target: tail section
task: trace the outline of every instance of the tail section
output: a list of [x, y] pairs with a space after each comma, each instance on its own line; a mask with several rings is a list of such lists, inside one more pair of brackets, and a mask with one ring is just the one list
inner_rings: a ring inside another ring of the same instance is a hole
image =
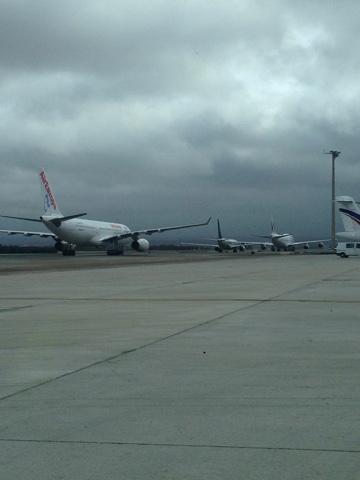
[[276, 225], [274, 221], [274, 219], [272, 215], [271, 215], [270, 219], [271, 233], [270, 238], [272, 238], [272, 236], [277, 235], [278, 235], [278, 233]]
[[274, 220], [272, 215], [271, 214], [271, 219], [270, 223], [271, 227], [271, 234], [277, 233], [275, 231], [275, 225]]
[[271, 231], [270, 235], [255, 235], [260, 238], [264, 238], [272, 240], [274, 236], [278, 236], [277, 231], [276, 233], [276, 228], [274, 220], [272, 214], [270, 217], [270, 225]]
[[220, 224], [220, 222], [218, 218], [217, 221], [218, 233], [218, 237], [219, 239], [223, 238], [222, 235]]
[[336, 202], [338, 203], [340, 215], [346, 232], [358, 232], [360, 229], [360, 209], [358, 205], [352, 197], [346, 196], [336, 197]]
[[41, 170], [39, 174], [42, 194], [44, 206], [44, 214], [47, 216], [53, 216], [62, 217], [62, 214], [57, 204], [54, 193], [47, 178], [45, 171]]

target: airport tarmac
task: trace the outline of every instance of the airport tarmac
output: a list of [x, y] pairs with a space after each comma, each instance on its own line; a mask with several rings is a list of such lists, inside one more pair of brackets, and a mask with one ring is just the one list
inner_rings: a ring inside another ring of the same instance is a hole
[[341, 259], [333, 255], [228, 255], [159, 253], [151, 256], [108, 257], [101, 255], [85, 255], [74, 258], [48, 255], [36, 256], [0, 255], [0, 479], [93, 479], [215, 480], [314, 479], [358, 480], [360, 476], [360, 317], [359, 312], [360, 258]]

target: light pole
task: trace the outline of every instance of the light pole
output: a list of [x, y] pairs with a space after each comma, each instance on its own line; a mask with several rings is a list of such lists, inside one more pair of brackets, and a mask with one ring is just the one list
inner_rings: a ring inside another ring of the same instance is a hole
[[332, 250], [335, 250], [336, 244], [336, 234], [335, 229], [336, 231], [335, 214], [335, 159], [339, 156], [341, 152], [336, 150], [332, 150], [324, 153], [332, 156], [332, 200], [331, 221], [331, 244]]

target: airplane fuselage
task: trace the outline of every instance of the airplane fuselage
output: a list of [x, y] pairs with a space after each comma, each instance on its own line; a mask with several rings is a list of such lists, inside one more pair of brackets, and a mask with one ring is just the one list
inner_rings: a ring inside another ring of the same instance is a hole
[[218, 246], [214, 249], [221, 252], [222, 251], [229, 251], [231, 250], [235, 252], [245, 250], [245, 246], [239, 243], [239, 241], [234, 239], [223, 238], [219, 238], [217, 241]]
[[349, 232], [351, 231], [348, 231], [344, 232], [337, 232], [336, 234], [337, 240], [344, 241], [360, 242], [360, 233], [359, 231]]
[[238, 247], [239, 243], [237, 240], [231, 239], [219, 239], [218, 241], [218, 245], [220, 249], [225, 250], [231, 250]]
[[293, 235], [289, 234], [283, 234], [279, 235], [277, 234], [273, 234], [271, 238], [273, 244], [275, 248], [280, 249], [286, 249], [290, 247], [294, 244], [294, 239]]
[[[62, 223], [58, 227], [51, 221], [51, 217], [42, 217], [42, 221], [47, 228], [56, 235], [58, 239], [66, 242], [72, 244], [84, 246], [89, 245], [99, 247], [103, 245], [100, 239], [113, 236], [126, 234], [130, 232], [130, 229], [126, 226], [122, 224], [112, 223], [81, 219], [72, 219]], [[131, 242], [131, 238], [125, 238], [127, 239], [117, 240], [119, 245], [127, 245]]]

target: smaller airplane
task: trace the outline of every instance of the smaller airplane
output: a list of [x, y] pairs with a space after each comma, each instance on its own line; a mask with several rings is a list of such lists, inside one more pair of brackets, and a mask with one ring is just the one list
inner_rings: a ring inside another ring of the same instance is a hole
[[324, 242], [329, 240], [315, 240], [296, 242], [293, 235], [289, 233], [278, 233], [275, 228], [274, 220], [271, 220], [271, 234], [266, 236], [262, 235], [258, 237], [270, 239], [272, 243], [268, 242], [262, 244], [266, 247], [270, 247], [272, 251], [295, 251], [296, 247], [302, 247], [305, 249], [309, 249], [311, 244], [316, 244], [320, 248], [324, 248]]
[[217, 218], [217, 223], [218, 237], [216, 240], [217, 244], [213, 244], [205, 243], [207, 244], [199, 243], [182, 243], [181, 245], [197, 246], [202, 247], [214, 248], [214, 250], [218, 252], [229, 251], [235, 252], [245, 251], [247, 247], [255, 246], [260, 246], [264, 249], [262, 246], [263, 244], [259, 242], [251, 242], [239, 241], [235, 239], [227, 238], [223, 237], [220, 224], [220, 220]]
[[360, 242], [360, 209], [358, 204], [352, 197], [346, 196], [340, 196], [335, 199], [339, 206], [339, 211], [345, 230], [344, 232], [337, 232], [336, 235], [337, 239], [341, 241], [351, 241]]

